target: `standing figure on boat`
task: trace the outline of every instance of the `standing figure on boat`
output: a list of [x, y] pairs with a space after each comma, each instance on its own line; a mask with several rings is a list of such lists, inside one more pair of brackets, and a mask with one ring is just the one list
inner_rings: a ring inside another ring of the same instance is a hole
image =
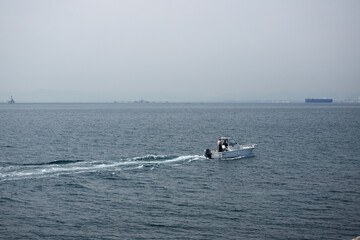
[[224, 150], [227, 151], [228, 149], [228, 144], [229, 146], [228, 142], [228, 139], [225, 139], [224, 142]]
[[217, 143], [218, 148], [218, 152], [222, 152], [222, 143], [221, 138], [220, 138]]

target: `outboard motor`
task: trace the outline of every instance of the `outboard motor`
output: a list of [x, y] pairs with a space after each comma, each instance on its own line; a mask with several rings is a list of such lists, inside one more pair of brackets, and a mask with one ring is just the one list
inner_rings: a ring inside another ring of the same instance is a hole
[[210, 149], [206, 149], [204, 152], [204, 156], [207, 158], [211, 159], [212, 154]]

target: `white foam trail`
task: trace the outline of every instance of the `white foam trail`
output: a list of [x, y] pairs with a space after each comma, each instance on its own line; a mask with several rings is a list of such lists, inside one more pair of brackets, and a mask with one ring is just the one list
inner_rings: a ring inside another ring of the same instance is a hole
[[[155, 155], [148, 155], [144, 157], [137, 157], [129, 159], [125, 161], [114, 162], [108, 163], [94, 161], [92, 162], [79, 162], [71, 164], [67, 164], [64, 166], [59, 166], [53, 165], [49, 166], [43, 165], [41, 167], [37, 166], [26, 166], [8, 167], [1, 169], [0, 174], [0, 181], [22, 179], [47, 177], [56, 176], [60, 174], [80, 173], [89, 172], [93, 172], [106, 169], [116, 170], [135, 169], [142, 169], [146, 166], [167, 164], [179, 162], [191, 162], [197, 160], [204, 159], [204, 157], [196, 155], [183, 156], [173, 157], [175, 156]], [[136, 168], [128, 168], [134, 166]], [[153, 170], [154, 166], [150, 169]]]

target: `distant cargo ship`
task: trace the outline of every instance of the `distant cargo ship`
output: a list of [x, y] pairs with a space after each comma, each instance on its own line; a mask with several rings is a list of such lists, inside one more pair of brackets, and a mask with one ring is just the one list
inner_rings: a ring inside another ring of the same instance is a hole
[[15, 102], [12, 96], [11, 97], [8, 101], [9, 104], [14, 104]]
[[333, 99], [325, 98], [320, 99], [316, 98], [306, 98], [305, 101], [305, 103], [332, 103], [333, 101]]

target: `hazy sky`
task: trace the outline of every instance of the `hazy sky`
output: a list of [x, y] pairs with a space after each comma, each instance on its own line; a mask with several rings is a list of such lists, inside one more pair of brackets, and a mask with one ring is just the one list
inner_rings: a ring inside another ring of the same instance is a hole
[[272, 99], [302, 99], [311, 94], [317, 97], [327, 94], [337, 97], [351, 94], [360, 96], [360, 1], [340, 0], [234, 0], [201, 1], [193, 0], [127, 0], [76, 1], [56, 0], [0, 0], [0, 101], [4, 101], [11, 95], [19, 101], [121, 101], [143, 99], [154, 101], [206, 101]]

